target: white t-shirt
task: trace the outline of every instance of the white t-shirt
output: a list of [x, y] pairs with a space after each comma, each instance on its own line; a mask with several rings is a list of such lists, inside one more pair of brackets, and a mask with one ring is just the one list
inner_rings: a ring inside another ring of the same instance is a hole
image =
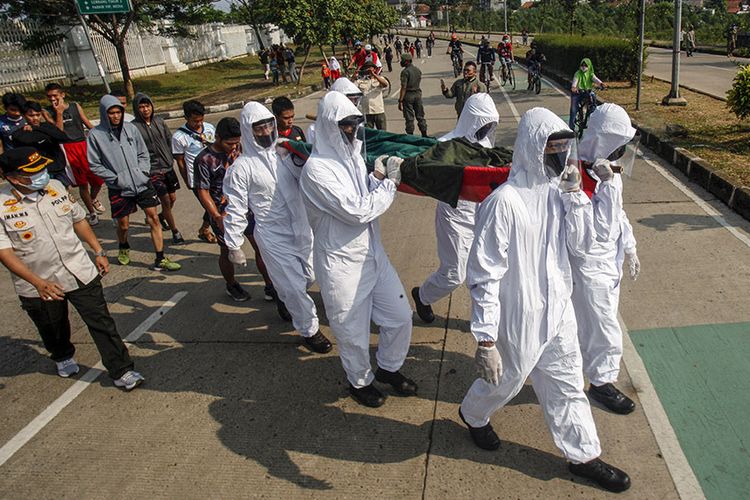
[[201, 151], [215, 140], [215, 127], [209, 123], [204, 122], [202, 134], [190, 130], [185, 124], [178, 128], [172, 135], [172, 154], [175, 155], [183, 154], [187, 172], [188, 186], [191, 190], [194, 186], [193, 181], [193, 163], [196, 157]]

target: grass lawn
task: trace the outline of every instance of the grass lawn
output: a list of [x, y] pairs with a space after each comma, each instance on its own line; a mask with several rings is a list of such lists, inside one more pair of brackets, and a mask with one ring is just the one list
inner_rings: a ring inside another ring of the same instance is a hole
[[[154, 99], [157, 112], [180, 109], [183, 101], [190, 99], [197, 99], [206, 105], [295, 94], [296, 84], [281, 85], [274, 87], [270, 81], [264, 80], [263, 69], [256, 55], [206, 65], [182, 72], [143, 77], [134, 79], [135, 92], [144, 92]], [[80, 85], [67, 89], [68, 99], [80, 102], [89, 118], [98, 118], [98, 102], [105, 91], [103, 85]], [[322, 58], [316, 48], [311, 53], [301, 87], [322, 83], [319, 62]], [[43, 91], [27, 93], [27, 98], [38, 100], [47, 105]], [[297, 54], [297, 72], [299, 73], [304, 55]], [[122, 82], [112, 82], [112, 88], [122, 88]]]
[[681, 88], [681, 94], [688, 102], [687, 107], [669, 107], [661, 105], [662, 98], [670, 92], [670, 84], [646, 78], [643, 83], [641, 97], [641, 111], [635, 111], [636, 88], [627, 85], [610, 84], [609, 89], [598, 94], [602, 100], [619, 104], [627, 110], [633, 120], [644, 126], [653, 130], [662, 136], [666, 136], [666, 124], [682, 125], [687, 131], [687, 136], [672, 138], [675, 144], [706, 160], [718, 171], [723, 172], [744, 186], [750, 185], [750, 120], [739, 120], [726, 106], [725, 102]]

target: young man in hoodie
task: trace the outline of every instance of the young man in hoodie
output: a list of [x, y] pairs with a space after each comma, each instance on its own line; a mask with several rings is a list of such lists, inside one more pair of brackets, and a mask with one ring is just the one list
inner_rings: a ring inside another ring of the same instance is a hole
[[117, 234], [119, 245], [118, 261], [123, 265], [128, 265], [130, 261], [127, 233], [129, 228], [129, 216], [140, 207], [146, 214], [156, 255], [153, 270], [177, 271], [181, 268], [180, 264], [173, 262], [164, 256], [162, 230], [157, 216], [158, 196], [149, 178], [150, 162], [148, 150], [141, 134], [133, 124], [124, 121], [124, 108], [116, 96], [106, 95], [100, 101], [100, 124], [91, 130], [87, 139], [87, 157], [91, 170], [105, 182], [108, 187], [112, 216], [117, 222]]
[[174, 244], [182, 244], [186, 242], [177, 228], [172, 209], [176, 201], [176, 192], [180, 187], [179, 181], [173, 166], [173, 159], [171, 147], [172, 135], [170, 130], [162, 118], [155, 116], [153, 103], [149, 96], [138, 92], [133, 101], [134, 118], [133, 123], [140, 132], [148, 149], [150, 160], [150, 178], [161, 203], [162, 211], [158, 217], [163, 229], [172, 231]]

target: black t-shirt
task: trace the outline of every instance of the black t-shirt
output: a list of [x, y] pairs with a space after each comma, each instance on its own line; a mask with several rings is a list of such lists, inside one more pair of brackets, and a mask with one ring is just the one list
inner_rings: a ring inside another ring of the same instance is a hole
[[280, 137], [286, 138], [290, 140], [306, 142], [304, 133], [302, 129], [296, 125], [292, 125], [290, 129], [283, 133], [281, 132], [279, 133]]

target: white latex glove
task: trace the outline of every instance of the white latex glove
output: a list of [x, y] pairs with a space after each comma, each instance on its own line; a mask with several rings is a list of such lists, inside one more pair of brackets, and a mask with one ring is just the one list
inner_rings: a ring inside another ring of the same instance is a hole
[[401, 158], [394, 156], [388, 158], [387, 165], [387, 177], [393, 181], [398, 187], [401, 181], [401, 174], [400, 167], [404, 160]]
[[612, 169], [609, 161], [605, 159], [598, 159], [593, 165], [593, 170], [597, 177], [603, 182], [610, 181], [614, 177], [614, 173]]
[[502, 374], [502, 366], [500, 354], [496, 346], [485, 347], [478, 345], [475, 355], [475, 364], [480, 377], [490, 384], [499, 385]]
[[629, 275], [632, 281], [636, 281], [640, 273], [641, 265], [635, 250], [634, 249], [625, 253], [628, 259], [629, 271]]
[[387, 169], [386, 162], [390, 155], [382, 155], [377, 157], [374, 163], [374, 172], [381, 174], [383, 179], [387, 177]]
[[230, 249], [228, 255], [229, 260], [234, 264], [240, 266], [246, 266], [247, 263], [245, 253], [240, 249]]
[[581, 185], [581, 177], [580, 172], [575, 165], [568, 165], [562, 174], [559, 186], [562, 192], [566, 193], [579, 192]]

